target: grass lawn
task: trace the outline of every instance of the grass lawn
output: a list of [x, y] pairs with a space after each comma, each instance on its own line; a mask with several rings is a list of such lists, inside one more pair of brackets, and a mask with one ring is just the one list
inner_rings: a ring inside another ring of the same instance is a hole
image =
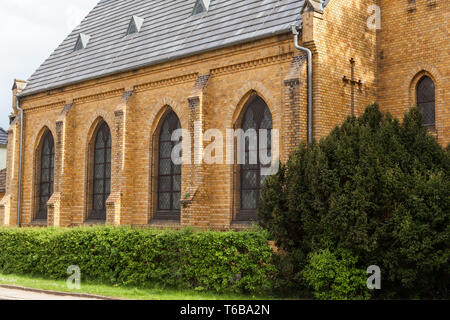
[[198, 292], [191, 290], [184, 291], [156, 288], [147, 288], [123, 287], [99, 284], [94, 282], [85, 281], [81, 283], [81, 290], [69, 290], [65, 281], [59, 280], [56, 281], [26, 276], [0, 274], [0, 285], [14, 285], [36, 289], [56, 291], [60, 292], [77, 293], [98, 295], [115, 298], [138, 300], [273, 300], [274, 297], [234, 295], [227, 294], [221, 295], [216, 293], [202, 292]]

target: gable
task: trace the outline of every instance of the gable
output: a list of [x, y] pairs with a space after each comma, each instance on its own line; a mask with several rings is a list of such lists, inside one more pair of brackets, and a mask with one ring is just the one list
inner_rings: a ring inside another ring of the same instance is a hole
[[[292, 24], [301, 25], [300, 13], [305, 0], [210, 0], [208, 11], [198, 15], [193, 15], [194, 7], [198, 0], [102, 0], [97, 5], [80, 24], [36, 71], [30, 78], [26, 87], [19, 96], [24, 96], [100, 77], [160, 63], [232, 45], [283, 33], [288, 33]], [[126, 37], [128, 27], [133, 16], [138, 16], [146, 21], [139, 33], [132, 37]], [[89, 45], [83, 50], [73, 51], [81, 34], [89, 35]]]

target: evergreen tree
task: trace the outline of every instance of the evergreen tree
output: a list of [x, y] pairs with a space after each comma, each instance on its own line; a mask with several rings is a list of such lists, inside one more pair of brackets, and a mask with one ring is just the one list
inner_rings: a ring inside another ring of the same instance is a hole
[[401, 298], [415, 297], [430, 298], [448, 297], [447, 289], [450, 285], [450, 147], [444, 150], [422, 124], [422, 114], [416, 109], [411, 110], [401, 123], [388, 114], [381, 114], [378, 105], [371, 105], [360, 118], [351, 117], [342, 125], [334, 129], [329, 136], [310, 146], [300, 145], [277, 175], [267, 180], [260, 209], [260, 224], [271, 233], [279, 247], [290, 254], [296, 267], [297, 278], [301, 279], [301, 272], [308, 262], [307, 257], [318, 250], [349, 250], [357, 257], [360, 268], [365, 270], [369, 265], [377, 265], [382, 269], [384, 289], [380, 292], [386, 297]]

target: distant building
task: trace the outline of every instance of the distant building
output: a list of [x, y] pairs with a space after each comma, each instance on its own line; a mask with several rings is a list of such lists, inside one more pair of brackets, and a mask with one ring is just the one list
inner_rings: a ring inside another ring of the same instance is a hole
[[1, 128], [0, 129], [0, 170], [6, 169], [6, 160], [7, 146], [7, 142], [8, 136], [6, 131]]

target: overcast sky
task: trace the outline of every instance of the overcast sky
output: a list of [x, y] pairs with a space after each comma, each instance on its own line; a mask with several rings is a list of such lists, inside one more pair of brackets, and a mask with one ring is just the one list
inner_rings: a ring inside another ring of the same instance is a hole
[[0, 0], [0, 7], [0, 116], [0, 127], [7, 129], [9, 125], [8, 115], [10, 114], [12, 101], [11, 90], [15, 78], [27, 80], [38, 67], [79, 23], [95, 5], [99, 0]]

